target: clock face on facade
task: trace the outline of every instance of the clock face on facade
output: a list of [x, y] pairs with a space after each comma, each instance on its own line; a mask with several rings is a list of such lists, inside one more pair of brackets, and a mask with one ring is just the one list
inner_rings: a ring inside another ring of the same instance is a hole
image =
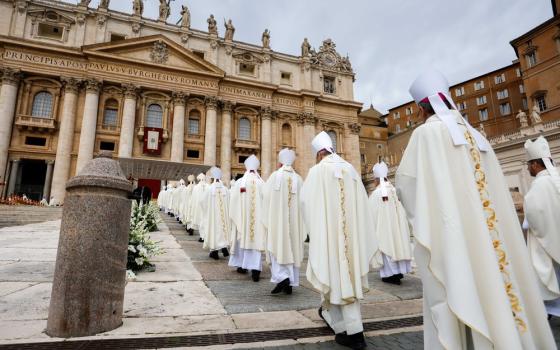
[[336, 63], [336, 58], [333, 54], [329, 53], [325, 53], [322, 58], [323, 65], [324, 64], [328, 66], [334, 66]]

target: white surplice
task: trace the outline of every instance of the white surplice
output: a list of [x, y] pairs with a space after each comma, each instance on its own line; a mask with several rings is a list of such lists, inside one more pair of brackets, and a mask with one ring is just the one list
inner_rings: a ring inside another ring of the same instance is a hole
[[191, 182], [185, 188], [185, 189], [181, 195], [181, 199], [180, 216], [181, 222], [188, 227], [189, 227], [189, 215], [188, 217], [189, 208], [193, 190], [195, 186], [195, 184]]
[[200, 237], [204, 239], [204, 233], [200, 230], [200, 226], [203, 220], [204, 214], [200, 206], [200, 202], [209, 186], [205, 179], [203, 179], [197, 183], [193, 189], [189, 206], [189, 210], [190, 226], [187, 224], [187, 228], [197, 230], [199, 230]]
[[230, 222], [229, 215], [229, 190], [219, 180], [210, 185], [201, 201], [201, 207], [204, 213], [204, 219], [202, 223], [201, 231], [205, 233], [205, 238], [203, 248], [212, 251], [221, 249], [227, 247], [229, 244]]
[[[278, 279], [287, 275], [293, 276], [297, 274], [294, 270], [299, 268], [303, 259], [304, 251], [303, 244], [307, 235], [298, 197], [300, 192], [303, 181], [291, 166], [284, 166], [272, 173], [263, 188], [263, 223], [267, 231], [267, 249], [274, 259], [271, 259], [272, 269], [272, 283], [279, 283]], [[298, 285], [294, 282], [292, 286]]]
[[349, 335], [363, 331], [359, 309], [359, 300], [364, 298], [364, 292], [369, 289], [367, 275], [372, 261], [381, 262], [368, 202], [368, 197], [359, 175], [351, 165], [335, 153], [325, 157], [316, 165], [310, 169], [301, 191], [301, 198], [303, 206], [305, 224], [310, 237], [308, 262], [306, 274], [307, 279], [322, 296], [323, 304], [323, 315], [333, 329], [344, 323], [344, 329]]
[[[424, 296], [424, 349], [465, 349], [469, 340], [478, 349], [556, 349], [555, 345], [531, 265], [511, 196], [497, 158], [491, 148], [486, 152], [480, 152], [466, 132], [464, 121], [458, 112], [453, 111], [456, 122], [470, 144], [455, 146], [445, 125], [435, 114], [413, 132], [396, 174], [396, 187], [409, 219], [413, 225], [413, 233], [416, 239], [415, 258], [423, 282]], [[507, 271], [511, 284], [506, 286], [500, 267]], [[503, 259], [498, 261], [497, 254]]]
[[373, 221], [373, 229], [377, 237], [379, 249], [384, 255], [383, 266], [380, 271], [381, 277], [389, 277], [400, 273], [405, 274], [410, 272], [412, 255], [411, 249], [409, 224], [405, 211], [397, 197], [395, 188], [389, 182], [385, 182], [387, 194], [386, 200], [383, 199], [381, 185], [376, 188], [371, 194], [369, 198], [369, 203]]
[[261, 252], [265, 251], [266, 247], [266, 231], [262, 222], [263, 214], [262, 190], [264, 183], [258, 174], [254, 172], [247, 171], [242, 178], [236, 182], [230, 193], [230, 199], [229, 216], [232, 221], [232, 228], [230, 238], [230, 245], [232, 249], [229, 265], [254, 270], [260, 270], [262, 268], [261, 257]]
[[550, 176], [548, 170], [543, 170], [536, 175], [524, 200], [524, 207], [525, 217], [529, 226], [527, 237], [527, 243], [532, 264], [537, 274], [542, 297], [549, 304], [554, 304], [552, 308], [547, 305], [548, 313], [560, 316], [558, 308], [552, 301], [560, 298], [559, 282], [557, 277], [558, 267], [560, 263], [560, 195], [556, 182], [560, 181], [560, 177]]

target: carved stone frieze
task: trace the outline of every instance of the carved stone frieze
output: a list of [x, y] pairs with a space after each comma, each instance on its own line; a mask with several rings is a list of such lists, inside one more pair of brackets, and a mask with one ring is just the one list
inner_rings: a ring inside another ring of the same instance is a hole
[[342, 72], [347, 73], [354, 73], [348, 56], [342, 57], [336, 50], [336, 45], [331, 39], [327, 39], [323, 41], [318, 53], [314, 50], [310, 50], [310, 60], [312, 65], [326, 70]]
[[169, 58], [169, 54], [167, 46], [162, 40], [157, 40], [159, 41], [154, 42], [150, 56], [152, 62], [160, 64], [163, 64], [167, 62]]

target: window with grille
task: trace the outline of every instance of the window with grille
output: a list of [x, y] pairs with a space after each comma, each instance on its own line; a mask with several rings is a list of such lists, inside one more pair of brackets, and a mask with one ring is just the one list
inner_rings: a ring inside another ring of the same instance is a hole
[[116, 100], [112, 99], [106, 101], [105, 106], [103, 117], [103, 125], [110, 126], [115, 126], [117, 125], [118, 113], [118, 104]]
[[500, 75], [495, 76], [495, 84], [499, 84], [505, 82], [505, 73], [503, 73]]
[[497, 97], [498, 99], [502, 99], [507, 98], [509, 94], [508, 95], [508, 90], [506, 89], [502, 90], [497, 92]]
[[474, 90], [477, 91], [484, 88], [484, 81], [480, 80], [482, 81], [476, 82], [474, 84]]
[[146, 124], [147, 127], [160, 128], [162, 128], [163, 111], [162, 107], [158, 104], [150, 104], [147, 109]]
[[398, 123], [395, 127], [395, 132], [398, 133], [401, 131], [401, 128], [399, 124]]
[[546, 110], [547, 108], [546, 100], [544, 95], [542, 95], [535, 98], [535, 102], [539, 108], [540, 111], [542, 112]]
[[250, 140], [251, 138], [251, 124], [248, 118], [242, 118], [239, 120], [238, 131], [238, 138], [242, 140]]
[[486, 103], [487, 101], [486, 95], [482, 96], [476, 98], [477, 104], [477, 105], [481, 105]]
[[43, 91], [36, 94], [33, 100], [32, 111], [32, 116], [42, 118], [51, 118], [52, 115], [53, 97], [51, 93]]
[[400, 118], [400, 112], [394, 112], [393, 115], [393, 119], [396, 120]]
[[461, 88], [456, 88], [455, 91], [455, 95], [458, 97], [464, 95], [465, 93], [464, 87], [459, 87]]
[[499, 109], [500, 107], [500, 114], [503, 116], [511, 114], [511, 108], [509, 103], [502, 103], [504, 104], [500, 104]]
[[484, 109], [479, 110], [479, 117], [480, 121], [484, 121], [488, 120], [488, 109], [484, 108]]
[[333, 146], [333, 148], [336, 152], [337, 150], [337, 135], [335, 131], [331, 130], [327, 132], [327, 133], [331, 139]]
[[324, 91], [325, 93], [334, 94], [335, 92], [335, 78], [331, 77], [325, 77], [323, 78], [324, 84]]
[[526, 56], [527, 65], [528, 67], [532, 67], [536, 65], [537, 63], [536, 51], [535, 51], [528, 53]]

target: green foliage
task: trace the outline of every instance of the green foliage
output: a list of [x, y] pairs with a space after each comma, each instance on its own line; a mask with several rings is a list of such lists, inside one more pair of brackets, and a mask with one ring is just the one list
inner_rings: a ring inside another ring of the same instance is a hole
[[157, 231], [157, 224], [161, 221], [158, 214], [159, 210], [155, 204], [151, 203], [138, 205], [136, 201], [133, 201], [131, 215], [129, 238], [127, 268], [128, 270], [137, 271], [152, 265], [149, 260], [153, 256], [165, 253], [159, 246], [157, 242], [150, 239], [149, 232]]

